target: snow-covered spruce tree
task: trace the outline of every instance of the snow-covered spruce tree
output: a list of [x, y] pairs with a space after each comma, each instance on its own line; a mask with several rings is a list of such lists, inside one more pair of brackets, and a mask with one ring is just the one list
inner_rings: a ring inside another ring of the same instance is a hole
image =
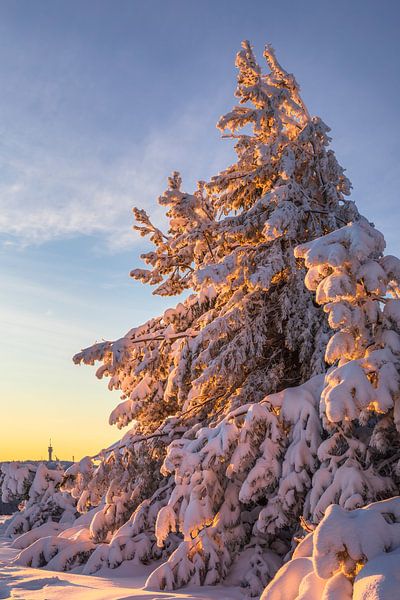
[[[338, 228], [359, 216], [352, 202], [346, 199], [350, 185], [329, 146], [328, 128], [319, 118], [311, 118], [299, 94], [297, 82], [278, 63], [270, 46], [264, 53], [270, 72], [263, 74], [247, 41], [237, 56], [239, 105], [219, 120], [218, 127], [236, 140], [237, 162], [190, 194], [182, 191], [179, 173], [172, 174], [167, 191], [158, 200], [167, 210], [170, 226], [166, 234], [153, 225], [145, 211], [136, 209], [137, 229], [154, 243], [154, 250], [142, 255], [149, 268], [132, 270], [132, 276], [155, 287], [156, 294], [172, 295], [187, 291], [193, 292], [176, 307], [134, 329], [115, 342], [101, 342], [75, 356], [76, 363], [101, 363], [97, 377], [109, 376], [109, 388], [122, 391], [122, 401], [112, 413], [109, 421], [119, 427], [132, 426], [121, 442], [99, 455], [97, 464], [85, 462], [68, 470], [63, 484], [78, 500], [79, 511], [90, 510], [84, 526], [97, 546], [87, 565], [86, 572], [93, 572], [103, 564], [115, 566], [128, 559], [171, 558], [156, 571], [148, 584], [171, 588], [190, 582], [215, 583], [225, 577], [239, 555], [244, 552], [248, 560], [242, 579], [254, 595], [264, 586], [290, 545], [290, 534], [296, 529], [317, 463], [317, 451], [322, 435], [318, 409], [325, 367], [324, 354], [330, 331], [322, 311], [315, 306], [312, 294], [304, 288], [304, 270], [293, 254], [294, 247]], [[164, 459], [160, 478], [154, 475]]]
[[[150, 238], [156, 248], [142, 256], [150, 269], [134, 269], [131, 276], [156, 286], [154, 294], [173, 295], [188, 289], [195, 292], [186, 300], [114, 342], [105, 342], [91, 347], [76, 356], [75, 361], [91, 364], [102, 361], [97, 377], [110, 376], [109, 388], [122, 390], [124, 402], [111, 413], [110, 423], [124, 426], [133, 421], [139, 433], [153, 432], [167, 417], [189, 409], [196, 410], [196, 421], [215, 417], [216, 410], [228, 411], [252, 399], [261, 399], [267, 393], [301, 381], [324, 370], [323, 354], [327, 340], [327, 328], [303, 284], [304, 274], [296, 265], [293, 249], [298, 243], [335, 229], [356, 216], [354, 204], [344, 198], [351, 188], [328, 145], [327, 128], [318, 118], [311, 119], [300, 98], [297, 83], [278, 65], [271, 47], [264, 52], [271, 72], [263, 76], [247, 41], [237, 58], [239, 74], [236, 94], [241, 103], [219, 121], [218, 128], [231, 131], [236, 140], [237, 162], [206, 184], [201, 183], [193, 195], [182, 192], [179, 174], [174, 173], [169, 182], [169, 188], [158, 200], [166, 208], [171, 227], [166, 235], [153, 225], [144, 211], [135, 209], [139, 233]], [[253, 134], [234, 133], [247, 126]]]
[[316, 291], [317, 301], [329, 315], [329, 323], [336, 332], [329, 342], [326, 353], [326, 361], [334, 365], [326, 375], [320, 401], [320, 410], [326, 438], [318, 448], [319, 467], [314, 476], [305, 513], [315, 524], [325, 515], [320, 525], [299, 544], [291, 561], [284, 566], [264, 592], [262, 600], [309, 598], [320, 600], [353, 598], [353, 581], [357, 574], [356, 597], [370, 597], [362, 594], [364, 564], [385, 552], [400, 551], [400, 497], [382, 501], [363, 508], [368, 502], [398, 493], [400, 478], [400, 287], [400, 260], [392, 256], [382, 256], [385, 245], [383, 235], [361, 218], [359, 221], [295, 249], [296, 255], [304, 259], [309, 270], [306, 279], [307, 288]]

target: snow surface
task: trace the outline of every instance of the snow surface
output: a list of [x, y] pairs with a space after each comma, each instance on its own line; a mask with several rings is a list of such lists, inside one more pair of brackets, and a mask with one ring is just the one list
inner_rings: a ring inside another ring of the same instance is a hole
[[[78, 574], [21, 567], [11, 563], [20, 550], [12, 548], [10, 539], [0, 535], [0, 599], [37, 600], [169, 600], [178, 599], [182, 600], [239, 600], [243, 598], [243, 592], [236, 588], [224, 586], [210, 587], [193, 587], [175, 592], [155, 592], [143, 589], [144, 583], [151, 571], [149, 567], [137, 567], [128, 562], [118, 569], [104, 569], [98, 573], [102, 576], [86, 576]], [[0, 527], [8, 517], [0, 516]]]

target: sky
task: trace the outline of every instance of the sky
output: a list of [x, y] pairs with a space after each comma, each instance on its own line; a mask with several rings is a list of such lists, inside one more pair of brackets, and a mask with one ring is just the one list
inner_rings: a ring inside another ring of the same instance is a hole
[[50, 436], [57, 457], [67, 460], [95, 453], [122, 435], [107, 423], [109, 414], [119, 400], [117, 392], [108, 392], [106, 380], [96, 380], [94, 367], [72, 365], [72, 354], [101, 339], [115, 339], [175, 302], [152, 296], [151, 289], [129, 279], [129, 270], [140, 265], [143, 242], [132, 229], [132, 206], [139, 206], [163, 221], [157, 197], [166, 188], [166, 179], [172, 170], [181, 170], [186, 190], [191, 191], [199, 179], [207, 179], [235, 160], [231, 140], [221, 139], [214, 123], [234, 105], [235, 76], [234, 60], [242, 39], [250, 39], [261, 62], [264, 43], [272, 43], [283, 66], [295, 74], [310, 112], [321, 116], [332, 129], [332, 146], [354, 186], [352, 197], [360, 209], [385, 234], [389, 253], [400, 255], [398, 229], [400, 221], [399, 186], [400, 4], [395, 0], [301, 0], [201, 0], [117, 0], [1, 0], [0, 5], [0, 331], [0, 460], [45, 459]]

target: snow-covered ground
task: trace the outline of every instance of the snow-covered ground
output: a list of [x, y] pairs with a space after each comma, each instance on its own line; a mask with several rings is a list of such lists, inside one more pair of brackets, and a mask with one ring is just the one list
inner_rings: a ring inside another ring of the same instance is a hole
[[[102, 577], [84, 575], [21, 567], [12, 564], [13, 559], [19, 551], [10, 547], [10, 540], [0, 535], [0, 599], [37, 600], [153, 600], [196, 600], [240, 600], [244, 596], [240, 590], [223, 586], [183, 589], [173, 592], [156, 592], [143, 590], [144, 582], [152, 569], [140, 566], [140, 575], [136, 566], [125, 563], [120, 569], [112, 570], [102, 570]], [[0, 526], [5, 519], [0, 515]]]

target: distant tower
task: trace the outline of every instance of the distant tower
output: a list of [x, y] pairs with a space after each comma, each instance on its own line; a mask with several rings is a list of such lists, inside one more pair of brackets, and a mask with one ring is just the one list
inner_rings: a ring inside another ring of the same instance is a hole
[[48, 449], [48, 461], [50, 462], [52, 461], [52, 457], [53, 449], [51, 442], [51, 440], [50, 438]]

